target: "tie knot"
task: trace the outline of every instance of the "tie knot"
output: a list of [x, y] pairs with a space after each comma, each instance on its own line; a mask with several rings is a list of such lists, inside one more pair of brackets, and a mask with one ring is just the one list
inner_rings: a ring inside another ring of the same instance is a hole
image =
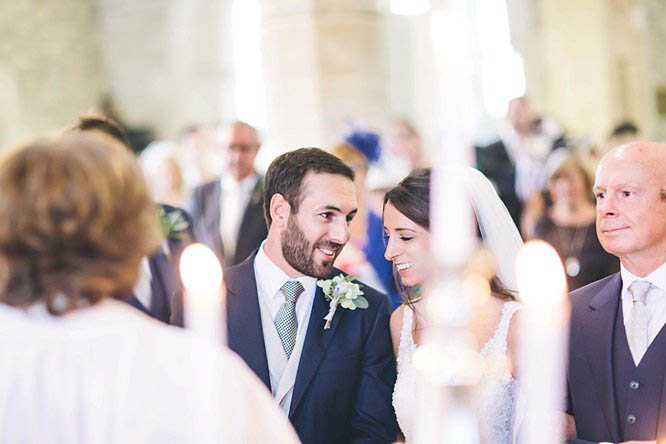
[[632, 295], [632, 301], [637, 302], [645, 303], [646, 296], [651, 285], [651, 283], [647, 281], [641, 280], [636, 280], [629, 286], [629, 290]]
[[289, 303], [295, 304], [297, 299], [304, 290], [304, 288], [299, 281], [288, 281], [279, 289], [285, 297], [285, 301]]

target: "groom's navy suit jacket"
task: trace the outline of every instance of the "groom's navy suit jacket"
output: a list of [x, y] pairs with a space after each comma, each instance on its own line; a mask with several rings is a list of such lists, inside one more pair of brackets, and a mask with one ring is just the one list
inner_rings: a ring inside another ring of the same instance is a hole
[[622, 442], [629, 439], [654, 440], [655, 436], [666, 440], [666, 326], [651, 344], [637, 368], [634, 364], [627, 344], [622, 317], [621, 299], [622, 281], [618, 272], [586, 286], [571, 293], [572, 309], [567, 377], [568, 388], [567, 412], [575, 417], [578, 438], [569, 442], [574, 443]]
[[[330, 329], [324, 330], [324, 318], [330, 306], [325, 300], [321, 288], [317, 288], [307, 332], [299, 364], [290, 409], [289, 418], [303, 443], [384, 443], [396, 441], [397, 424], [392, 405], [392, 394], [396, 376], [395, 359], [392, 350], [389, 327], [390, 310], [388, 297], [369, 287], [363, 285], [364, 297], [369, 301], [369, 308], [352, 311], [338, 306]], [[227, 291], [228, 344], [231, 349], [239, 354], [269, 389], [270, 381], [261, 321], [254, 267], [255, 252], [248, 259], [224, 272]], [[342, 273], [336, 269], [334, 274]]]

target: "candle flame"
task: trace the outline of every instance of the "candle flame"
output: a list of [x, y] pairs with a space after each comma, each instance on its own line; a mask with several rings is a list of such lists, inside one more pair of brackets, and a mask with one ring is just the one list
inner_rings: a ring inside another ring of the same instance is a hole
[[536, 305], [548, 305], [561, 303], [566, 293], [566, 281], [561, 261], [555, 249], [549, 244], [543, 241], [529, 241], [521, 248], [516, 259], [516, 274], [519, 293], [523, 302]]
[[180, 273], [183, 284], [186, 290], [190, 292], [199, 292], [214, 291], [222, 285], [223, 274], [221, 266], [215, 255], [210, 248], [200, 243], [195, 243], [190, 245], [183, 251], [180, 261]]

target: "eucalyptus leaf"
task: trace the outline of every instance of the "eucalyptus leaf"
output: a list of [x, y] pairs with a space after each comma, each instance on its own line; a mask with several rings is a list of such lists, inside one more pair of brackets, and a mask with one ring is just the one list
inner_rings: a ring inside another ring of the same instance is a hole
[[353, 301], [356, 307], [361, 309], [365, 309], [369, 307], [369, 303], [365, 297], [361, 296], [357, 296]]
[[343, 299], [340, 305], [344, 308], [352, 310], [355, 310], [357, 307], [354, 302], [354, 301], [347, 299]]

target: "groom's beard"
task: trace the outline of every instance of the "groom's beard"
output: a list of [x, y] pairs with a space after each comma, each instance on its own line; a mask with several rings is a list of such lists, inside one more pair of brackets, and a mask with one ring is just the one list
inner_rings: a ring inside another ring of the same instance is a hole
[[[315, 277], [319, 279], [327, 278], [332, 272], [334, 262], [344, 245], [324, 240], [318, 241], [313, 244], [306, 239], [305, 234], [300, 227], [295, 221], [295, 217], [291, 216], [288, 219], [287, 228], [282, 234], [281, 239], [283, 256], [286, 261], [291, 267], [307, 276]], [[318, 247], [324, 247], [335, 252], [333, 257], [328, 260], [316, 262], [315, 253]]]

